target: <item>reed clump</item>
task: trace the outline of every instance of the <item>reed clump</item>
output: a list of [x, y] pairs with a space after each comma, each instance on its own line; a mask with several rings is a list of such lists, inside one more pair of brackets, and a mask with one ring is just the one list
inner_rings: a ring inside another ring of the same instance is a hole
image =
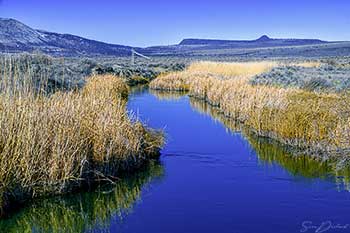
[[69, 92], [59, 91], [48, 95], [44, 90], [44, 81], [33, 82], [30, 73], [19, 75], [12, 72], [7, 74], [3, 73], [0, 82], [0, 183], [0, 207], [6, 208], [12, 203], [34, 197], [65, 193], [70, 192], [102, 180], [111, 180], [122, 172], [132, 170], [137, 168], [150, 159], [156, 157], [163, 142], [163, 133], [146, 128], [136, 119], [130, 119], [126, 109], [126, 104], [128, 89], [125, 83], [121, 79], [111, 75], [90, 77], [83, 89]]
[[249, 81], [254, 76], [273, 68], [277, 63], [266, 62], [254, 63], [222, 63], [200, 62], [192, 65], [182, 73], [170, 74], [158, 78], [151, 83], [150, 87], [160, 89], [164, 86], [168, 89], [167, 80], [178, 79], [180, 84], [185, 83], [188, 87], [189, 95], [206, 101], [212, 105], [217, 106], [226, 116], [231, 117], [243, 123], [259, 135], [270, 137], [286, 144], [300, 148], [304, 152], [314, 155], [349, 155], [350, 145], [350, 96], [345, 93], [326, 93], [314, 92], [293, 88], [284, 88], [262, 85], [251, 85]]

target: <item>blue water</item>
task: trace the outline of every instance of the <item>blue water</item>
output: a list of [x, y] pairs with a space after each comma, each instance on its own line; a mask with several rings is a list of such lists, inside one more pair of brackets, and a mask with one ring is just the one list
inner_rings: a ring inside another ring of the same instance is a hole
[[349, 179], [342, 173], [336, 173], [328, 166], [306, 158], [296, 160], [277, 145], [259, 140], [234, 129], [227, 128], [222, 121], [206, 113], [208, 106], [196, 104], [186, 96], [171, 98], [160, 98], [145, 89], [132, 93], [127, 107], [151, 128], [163, 128], [167, 136], [167, 142], [161, 153], [160, 163], [131, 181], [127, 181], [110, 194], [95, 193], [50, 200], [46, 204], [40, 203], [28, 207], [8, 221], [11, 230], [21, 229], [19, 224], [26, 224], [35, 230], [71, 232], [84, 231], [98, 232], [102, 231], [139, 233], [179, 233], [195, 232], [210, 233], [216, 232], [223, 233], [270, 233], [317, 232], [315, 228], [324, 223], [323, 227], [319, 232], [350, 232], [350, 210]]
[[[291, 175], [284, 167], [277, 164], [268, 165], [261, 162], [251, 146], [241, 134], [228, 131], [220, 122], [214, 121], [211, 116], [200, 113], [189, 105], [189, 97], [183, 97], [177, 100], [160, 100], [146, 91], [132, 96], [130, 101], [129, 108], [140, 116], [149, 126], [157, 128], [164, 128], [168, 136], [168, 142], [163, 150], [161, 159], [164, 165], [165, 176], [161, 183], [154, 186], [143, 195], [142, 202], [134, 207], [134, 213], [130, 215], [122, 227], [123, 232], [256, 232], [279, 232], [300, 232], [303, 221], [312, 221], [315, 225], [320, 224], [324, 221], [331, 221], [335, 224], [350, 224], [350, 193], [345, 189], [339, 189], [339, 184], [328, 180]], [[341, 232], [350, 232], [350, 225], [347, 230]]]

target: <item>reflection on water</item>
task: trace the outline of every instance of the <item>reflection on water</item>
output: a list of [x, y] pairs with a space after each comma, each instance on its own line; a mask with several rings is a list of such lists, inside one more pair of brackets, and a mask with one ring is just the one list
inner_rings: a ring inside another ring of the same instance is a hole
[[345, 190], [350, 191], [350, 172], [349, 168], [337, 169], [335, 165], [332, 161], [320, 161], [310, 157], [311, 156], [300, 155], [296, 156], [289, 153], [280, 144], [275, 142], [268, 139], [264, 139], [258, 138], [254, 135], [245, 134], [247, 139], [256, 152], [261, 162], [268, 165], [273, 166], [274, 164], [278, 164], [282, 166], [287, 170], [294, 176], [302, 176], [308, 178], [317, 178], [326, 179], [332, 181], [336, 183], [339, 191]]
[[[203, 101], [194, 98], [190, 98], [190, 103], [191, 107], [202, 114], [208, 115], [216, 121], [221, 123], [228, 131], [233, 133], [240, 132], [247, 140], [256, 153], [260, 161], [262, 166], [271, 166], [278, 164], [282, 166], [294, 176], [302, 176], [306, 178], [317, 178], [326, 179], [336, 183], [339, 191], [345, 190], [350, 191], [350, 167], [339, 169], [336, 166], [336, 161], [321, 161], [309, 156], [301, 155], [293, 155], [291, 151], [276, 141], [270, 139], [258, 137], [250, 132], [240, 124], [230, 118], [226, 117], [220, 112], [218, 108], [214, 107]], [[161, 100], [171, 100], [182, 97], [184, 94], [169, 92], [166, 93], [157, 91], [152, 91], [151, 93]]]
[[157, 97], [160, 100], [177, 100], [181, 98], [185, 95], [187, 94], [187, 92], [181, 91], [167, 91], [155, 90], [149, 89], [150, 93]]
[[109, 228], [113, 217], [117, 216], [117, 220], [122, 222], [124, 217], [132, 211], [133, 206], [141, 197], [141, 192], [143, 187], [153, 180], [161, 178], [163, 174], [163, 166], [157, 161], [151, 161], [143, 170], [132, 176], [127, 178], [123, 178], [112, 187], [110, 185], [102, 187], [95, 191], [76, 194], [66, 197], [58, 197], [35, 201], [35, 202], [25, 207], [19, 212], [9, 218], [0, 221], [0, 232], [84, 232], [98, 229], [103, 230]]
[[144, 85], [138, 85], [130, 87], [130, 92], [133, 93], [140, 93], [140, 94], [144, 93], [148, 91], [148, 87]]
[[210, 105], [206, 102], [195, 98], [190, 98], [190, 103], [191, 107], [197, 111], [202, 114], [208, 115], [209, 116], [214, 120], [221, 123], [225, 128], [231, 132], [237, 132], [242, 130], [242, 125], [235, 121], [231, 118], [226, 117], [223, 113], [219, 111], [219, 109]]

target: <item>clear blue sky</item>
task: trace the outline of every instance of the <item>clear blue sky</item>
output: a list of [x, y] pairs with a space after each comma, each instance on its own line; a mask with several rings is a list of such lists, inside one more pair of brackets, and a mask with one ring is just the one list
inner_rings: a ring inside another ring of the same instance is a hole
[[0, 0], [0, 17], [17, 19], [32, 27], [45, 30], [78, 35], [89, 38], [112, 43], [139, 46], [176, 44], [184, 38], [250, 39], [254, 39], [264, 34], [277, 38], [318, 38], [326, 40], [350, 40], [350, 0], [295, 0], [291, 1], [283, 0], [244, 0], [239, 1], [219, 0], [204, 0], [200, 1], [184, 0], [171, 1], [149, 0], [140, 1], [126, 0], [101, 0], [97, 1], [69, 0], [52, 1], [48, 0]]

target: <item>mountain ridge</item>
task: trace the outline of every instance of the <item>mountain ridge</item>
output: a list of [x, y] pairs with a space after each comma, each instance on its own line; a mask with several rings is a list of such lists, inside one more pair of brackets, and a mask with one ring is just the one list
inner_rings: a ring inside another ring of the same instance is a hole
[[12, 53], [41, 51], [46, 54], [57, 56], [98, 56], [102, 55], [109, 56], [131, 56], [131, 49], [137, 49], [138, 51], [147, 55], [155, 55], [164, 54], [168, 55], [175, 54], [186, 54], [203, 49], [207, 50], [220, 49], [218, 50], [231, 49], [277, 47], [303, 45], [310, 45], [334, 43], [317, 39], [279, 39], [271, 38], [266, 35], [254, 40], [231, 40], [209, 39], [188, 38], [183, 40], [178, 44], [166, 46], [154, 46], [142, 48], [116, 44], [107, 43], [70, 34], [65, 34], [32, 28], [21, 22], [15, 19], [10, 19], [0, 18], [0, 52], [8, 52]]

